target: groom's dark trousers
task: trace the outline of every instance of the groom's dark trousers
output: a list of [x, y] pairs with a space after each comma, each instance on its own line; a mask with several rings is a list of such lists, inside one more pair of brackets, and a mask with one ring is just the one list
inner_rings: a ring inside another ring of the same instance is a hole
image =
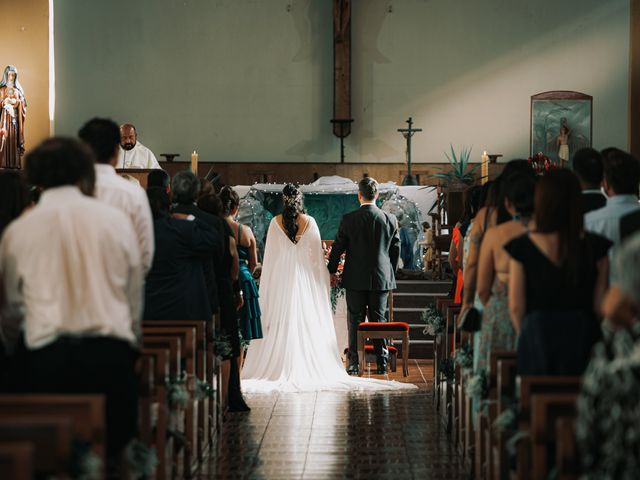
[[[400, 237], [396, 218], [373, 205], [363, 205], [357, 210], [345, 215], [342, 219], [337, 235], [332, 247], [328, 267], [330, 273], [336, 273], [341, 255], [345, 252], [345, 262], [342, 278], [342, 285], [346, 290], [346, 296], [348, 313], [349, 357], [350, 365], [358, 365], [357, 338], [357, 328], [359, 323], [363, 321], [368, 311], [368, 321], [385, 321], [388, 292], [396, 287], [395, 277], [400, 251]], [[374, 345], [378, 363], [386, 364], [387, 354], [384, 340], [375, 340]]]

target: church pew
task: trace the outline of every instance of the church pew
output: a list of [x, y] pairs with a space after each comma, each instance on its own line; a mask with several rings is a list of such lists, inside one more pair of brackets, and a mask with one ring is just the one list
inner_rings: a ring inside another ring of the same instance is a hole
[[[460, 305], [453, 304], [447, 306], [445, 313], [445, 332], [443, 336], [442, 355], [443, 360], [452, 359], [456, 334], [456, 329], [455, 327], [457, 316], [460, 312]], [[442, 398], [440, 403], [441, 407], [441, 417], [445, 431], [450, 432], [452, 427], [453, 411], [453, 383], [449, 382], [445, 379], [441, 379], [441, 394]]]
[[504, 361], [512, 362], [515, 366], [516, 358], [516, 351], [490, 351], [489, 372], [487, 379], [488, 393], [488, 405], [486, 409], [487, 420], [486, 423], [487, 427], [482, 436], [482, 440], [484, 448], [483, 460], [484, 474], [485, 478], [490, 479], [494, 477], [494, 465], [492, 456], [494, 444], [494, 436], [495, 430], [493, 426], [498, 413], [498, 402], [502, 399], [498, 387], [497, 377], [498, 371], [498, 363]]
[[[441, 395], [441, 385], [438, 372], [439, 372], [441, 363], [445, 358], [443, 348], [445, 348], [446, 340], [443, 341], [443, 334], [437, 334], [434, 339], [434, 393], [433, 398], [436, 411], [440, 411]], [[445, 298], [436, 298], [436, 308], [446, 321], [446, 310], [449, 305], [453, 305], [454, 301], [453, 299]]]
[[579, 458], [579, 454], [576, 441], [576, 418], [571, 414], [566, 416], [560, 416], [556, 421], [556, 455], [555, 464], [558, 474], [558, 480], [576, 480], [580, 477], [581, 471]]
[[[33, 472], [40, 476], [65, 476], [69, 471], [71, 464], [73, 433], [72, 419], [66, 414], [47, 415], [17, 414], [10, 418], [1, 418], [0, 423], [0, 443], [11, 442], [26, 442], [32, 445], [32, 460]], [[0, 478], [13, 478], [8, 475]]]
[[[143, 323], [143, 328], [150, 327], [190, 327], [195, 329], [195, 343], [196, 357], [195, 372], [200, 381], [205, 382], [212, 385], [213, 379], [207, 376], [207, 348], [206, 321], [182, 320], [158, 320], [154, 321], [146, 320]], [[211, 404], [208, 398], [199, 402], [198, 407], [198, 458], [202, 461], [204, 452], [210, 441], [210, 419], [214, 413], [211, 409]], [[213, 342], [212, 338], [209, 343]]]
[[556, 444], [556, 421], [563, 416], [575, 416], [578, 393], [569, 393], [537, 394], [532, 396], [531, 409], [531, 441], [532, 479], [537, 480], [542, 480], [547, 478], [555, 463], [555, 456], [549, 459], [549, 452]]
[[1, 394], [0, 399], [0, 421], [23, 415], [49, 417], [56, 415], [66, 416], [71, 419], [74, 437], [91, 445], [92, 452], [99, 457], [104, 465], [105, 459], [105, 398], [101, 395], [76, 394], [72, 395], [52, 394]]
[[219, 382], [218, 367], [214, 351], [215, 349], [214, 339], [219, 316], [215, 314], [212, 322], [205, 323], [206, 331], [206, 377], [214, 389], [215, 395], [208, 399], [209, 421], [209, 429], [207, 433], [209, 440], [210, 448], [213, 449], [218, 430], [220, 423], [218, 420], [221, 408], [221, 390], [218, 384]]
[[[512, 358], [504, 358], [497, 361], [496, 379], [497, 397], [497, 406], [496, 417], [501, 414], [515, 401], [516, 389], [516, 359]], [[493, 433], [494, 437], [492, 454], [493, 468], [493, 479], [500, 480], [508, 478], [509, 474], [509, 457], [506, 448], [506, 443], [509, 433], [504, 433], [494, 428]]]
[[33, 445], [28, 442], [6, 442], [0, 441], [0, 478], [16, 480], [33, 480], [33, 471], [32, 467], [34, 463], [33, 458]]
[[[184, 414], [181, 409], [172, 410], [168, 402], [168, 389], [167, 382], [171, 379], [178, 379], [182, 373], [181, 356], [181, 339], [176, 336], [157, 336], [145, 335], [143, 331], [143, 348], [146, 352], [149, 349], [159, 349], [168, 351], [169, 371], [168, 375], [160, 378], [159, 381], [164, 385], [163, 396], [158, 395], [158, 405], [165, 404], [167, 409], [167, 417], [166, 428], [167, 432], [172, 431], [185, 435], [185, 423]], [[180, 446], [172, 438], [169, 444], [169, 448], [165, 443], [165, 454], [171, 457], [168, 463], [171, 468], [167, 471], [167, 475], [173, 475], [172, 471], [180, 462], [180, 457], [182, 453]]]
[[182, 347], [180, 338], [176, 337], [152, 336], [143, 334], [143, 349], [152, 348], [168, 349], [169, 353], [169, 375], [174, 378], [179, 378], [182, 371], [181, 360], [181, 353]]
[[548, 394], [576, 393], [580, 390], [581, 381], [580, 377], [548, 376], [523, 376], [518, 378], [519, 383], [518, 390], [518, 432], [528, 432], [529, 436], [521, 439], [517, 445], [517, 478], [520, 480], [528, 480], [531, 476], [531, 405], [533, 395]]
[[172, 441], [167, 438], [167, 431], [170, 427], [169, 422], [169, 409], [167, 401], [167, 394], [166, 379], [170, 374], [170, 353], [168, 349], [156, 348], [144, 348], [142, 352], [143, 358], [148, 357], [153, 360], [154, 371], [153, 376], [153, 386], [151, 394], [150, 414], [149, 423], [152, 429], [152, 437], [150, 445], [153, 445], [156, 449], [159, 462], [156, 474], [156, 478], [164, 480], [167, 478], [167, 473], [171, 471], [171, 467], [173, 455], [173, 448]]
[[199, 424], [204, 422], [204, 410], [200, 411], [199, 406], [200, 402], [196, 399], [194, 390], [196, 373], [196, 333], [194, 327], [180, 326], [142, 327], [143, 338], [154, 337], [179, 338], [182, 347], [181, 356], [183, 369], [186, 374], [186, 387], [189, 393], [189, 400], [184, 412], [184, 433], [186, 440], [183, 453], [183, 467], [185, 473], [191, 472], [195, 466], [199, 457], [197, 448], [203, 444], [198, 438]]

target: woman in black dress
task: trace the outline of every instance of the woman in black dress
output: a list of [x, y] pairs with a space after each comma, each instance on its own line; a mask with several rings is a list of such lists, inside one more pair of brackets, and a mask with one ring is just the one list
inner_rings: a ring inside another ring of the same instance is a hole
[[535, 226], [532, 231], [509, 242], [505, 248], [510, 255], [509, 308], [514, 325], [519, 336], [517, 350], [517, 370], [520, 375], [581, 375], [586, 367], [593, 346], [600, 336], [599, 307], [607, 286], [608, 270], [607, 252], [611, 244], [606, 238], [583, 231], [582, 199], [579, 181], [567, 168], [548, 172], [536, 185], [535, 198]]

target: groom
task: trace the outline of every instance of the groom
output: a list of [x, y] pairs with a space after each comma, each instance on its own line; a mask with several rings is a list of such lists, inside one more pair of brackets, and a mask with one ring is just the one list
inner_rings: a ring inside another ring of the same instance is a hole
[[[332, 247], [328, 267], [329, 271], [332, 275], [332, 286], [337, 281], [335, 276], [341, 255], [346, 252], [346, 256], [341, 285], [346, 289], [346, 298], [348, 313], [349, 355], [349, 365], [347, 372], [351, 375], [359, 375], [359, 364], [357, 346], [357, 332], [359, 323], [364, 322], [366, 314], [370, 322], [386, 322], [385, 315], [389, 290], [396, 288], [395, 273], [398, 263], [400, 248], [400, 236], [396, 217], [381, 210], [375, 205], [378, 194], [378, 183], [373, 178], [365, 177], [358, 184], [359, 189], [358, 198], [360, 205], [359, 209], [343, 216], [335, 241]], [[385, 339], [373, 340], [379, 375], [387, 372], [388, 352]]]

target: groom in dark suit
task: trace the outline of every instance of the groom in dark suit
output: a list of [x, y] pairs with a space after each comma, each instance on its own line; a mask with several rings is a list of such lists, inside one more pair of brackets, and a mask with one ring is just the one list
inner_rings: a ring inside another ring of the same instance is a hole
[[[346, 298], [348, 313], [349, 355], [349, 366], [346, 372], [356, 376], [359, 372], [357, 345], [357, 334], [358, 324], [364, 321], [366, 314], [370, 322], [386, 322], [388, 292], [396, 287], [395, 277], [400, 251], [400, 239], [397, 219], [392, 215], [382, 211], [375, 205], [378, 194], [378, 183], [372, 178], [366, 177], [359, 182], [358, 198], [361, 205], [359, 209], [343, 216], [338, 232], [331, 251], [328, 267], [333, 285], [341, 254], [347, 252], [342, 279], [342, 285], [346, 290]], [[378, 365], [377, 374], [387, 373], [388, 352], [385, 340], [373, 340]]]

